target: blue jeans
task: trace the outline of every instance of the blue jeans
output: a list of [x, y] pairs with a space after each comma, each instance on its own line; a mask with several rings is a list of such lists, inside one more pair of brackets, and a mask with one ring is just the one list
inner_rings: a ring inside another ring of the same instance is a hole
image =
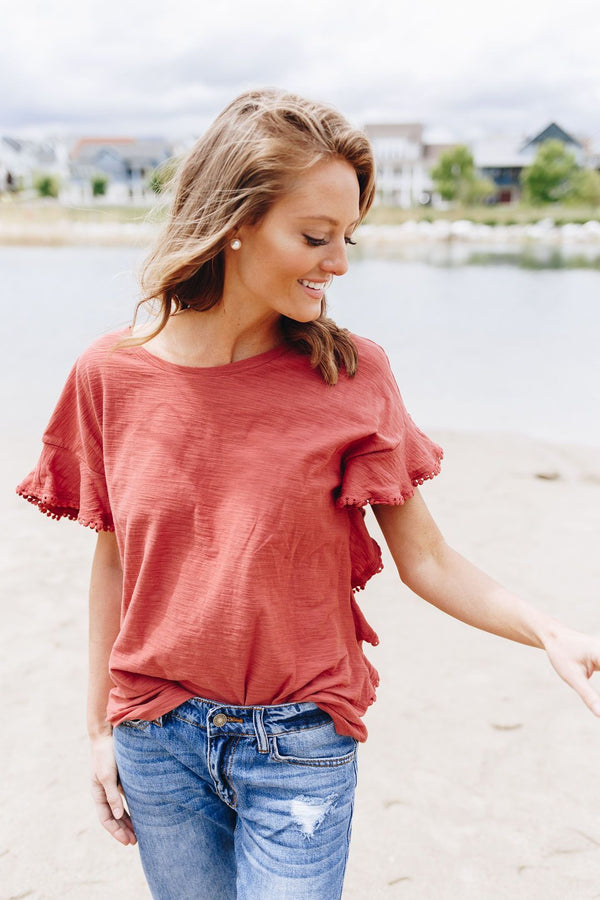
[[341, 893], [349, 846], [356, 775], [356, 739], [336, 733], [331, 717], [314, 703], [285, 704], [277, 706], [231, 706], [194, 697], [154, 722], [130, 719], [114, 729], [114, 745], [119, 775], [138, 839], [143, 866], [154, 900], [339, 900]]

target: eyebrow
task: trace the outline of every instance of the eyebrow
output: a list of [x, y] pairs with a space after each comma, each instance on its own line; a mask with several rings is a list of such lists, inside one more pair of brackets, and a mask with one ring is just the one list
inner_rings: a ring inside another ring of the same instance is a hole
[[[335, 227], [336, 227], [340, 224], [337, 220], [326, 215], [308, 215], [299, 217], [304, 220], [317, 221], [323, 221], [328, 223]], [[360, 220], [361, 219], [357, 219], [348, 226], [351, 228], [357, 226]]]

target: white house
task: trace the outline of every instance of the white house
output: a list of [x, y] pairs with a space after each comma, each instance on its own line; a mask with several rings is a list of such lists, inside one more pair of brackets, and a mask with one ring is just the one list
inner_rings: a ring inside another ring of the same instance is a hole
[[424, 127], [421, 123], [389, 124], [366, 124], [365, 131], [373, 147], [377, 168], [377, 202], [383, 205], [410, 207], [421, 202], [430, 185], [424, 163], [423, 140], [423, 131]]
[[364, 129], [373, 146], [377, 169], [377, 185], [376, 204], [409, 208], [413, 206], [431, 204], [433, 196], [433, 186], [429, 172], [435, 165], [441, 152], [455, 144], [429, 140], [423, 123], [376, 123], [366, 125]]
[[50, 139], [43, 141], [36, 141], [4, 136], [0, 140], [0, 192], [32, 188], [37, 174], [51, 174], [62, 180], [67, 176], [68, 172], [66, 164], [66, 147], [59, 139]]
[[69, 162], [70, 168], [70, 198], [79, 202], [89, 200], [92, 194], [91, 177], [97, 174], [103, 174], [108, 178], [106, 199], [111, 202], [124, 203], [137, 200], [143, 201], [149, 193], [148, 182], [152, 171], [172, 156], [172, 145], [162, 138], [135, 138], [131, 137], [101, 138], [86, 137], [78, 140], [71, 149]]

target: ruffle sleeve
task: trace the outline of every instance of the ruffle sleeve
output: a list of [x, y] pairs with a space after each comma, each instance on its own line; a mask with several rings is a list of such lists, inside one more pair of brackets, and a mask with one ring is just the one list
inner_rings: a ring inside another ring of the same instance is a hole
[[361, 590], [370, 578], [383, 568], [381, 551], [376, 541], [370, 536], [365, 523], [365, 506], [379, 504], [400, 505], [413, 496], [417, 486], [440, 473], [443, 450], [417, 427], [406, 410], [386, 355], [377, 345], [370, 345], [373, 349], [368, 360], [367, 387], [364, 417], [366, 433], [351, 443], [343, 453], [341, 483], [336, 500], [336, 506], [341, 509], [346, 508], [351, 521], [350, 536], [350, 550], [352, 565], [352, 589]]
[[414, 495], [415, 488], [440, 473], [443, 450], [419, 430], [402, 406], [402, 420], [395, 435], [388, 436], [375, 433], [369, 437], [359, 451], [346, 458], [341, 489], [337, 503], [338, 507], [349, 506], [363, 507], [368, 504], [401, 504]]
[[413, 495], [416, 487], [440, 473], [443, 450], [425, 435], [415, 424], [406, 410], [388, 361], [383, 351], [379, 348], [381, 355], [376, 369], [371, 367], [365, 417], [366, 433], [355, 440], [346, 449], [342, 458], [342, 480], [336, 504], [339, 508], [350, 506], [363, 507], [368, 504], [402, 504]]
[[78, 363], [71, 372], [43, 437], [43, 449], [35, 468], [17, 487], [17, 493], [47, 515], [55, 519], [68, 518], [99, 531], [113, 531], [114, 527], [103, 463], [101, 419], [96, 410], [101, 406], [96, 401], [84, 366]]

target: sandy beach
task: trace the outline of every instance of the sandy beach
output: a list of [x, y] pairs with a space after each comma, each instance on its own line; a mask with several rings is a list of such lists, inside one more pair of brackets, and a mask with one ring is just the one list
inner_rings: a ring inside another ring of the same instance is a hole
[[[482, 900], [588, 900], [600, 896], [600, 770], [597, 764], [600, 724], [554, 673], [541, 652], [475, 631], [437, 612], [402, 586], [390, 561], [359, 599], [382, 642], [368, 654], [382, 674], [378, 700], [366, 717], [371, 737], [359, 750], [359, 781], [353, 839], [344, 897], [348, 900]], [[88, 754], [84, 720], [86, 667], [86, 590], [95, 534], [73, 523], [51, 521], [13, 494], [15, 484], [36, 460], [38, 442], [15, 440], [3, 450], [2, 589], [5, 610], [2, 643], [4, 810], [0, 848], [0, 900], [104, 900], [108, 898], [149, 899], [135, 849], [118, 846], [97, 824], [88, 789]], [[487, 571], [551, 613], [586, 631], [599, 631], [600, 452], [593, 448], [557, 446], [518, 436], [434, 434], [447, 450], [443, 475], [422, 490], [448, 540]]]

